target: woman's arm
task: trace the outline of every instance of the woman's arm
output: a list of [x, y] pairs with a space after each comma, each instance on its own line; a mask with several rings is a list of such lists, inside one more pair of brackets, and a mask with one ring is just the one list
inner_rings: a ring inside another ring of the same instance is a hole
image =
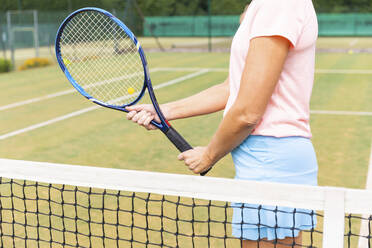
[[[229, 92], [229, 83], [227, 78], [223, 83], [213, 86], [197, 94], [180, 100], [164, 104], [160, 106], [163, 113], [167, 120], [172, 120], [207, 114], [216, 112], [224, 109], [228, 100]], [[143, 126], [148, 129], [155, 129], [155, 127], [150, 124], [151, 120], [159, 121], [158, 117], [152, 105], [148, 104], [144, 105], [135, 105], [127, 108], [130, 112], [128, 113], [127, 118], [138, 124]]]
[[213, 86], [199, 93], [194, 95], [174, 102], [168, 103], [163, 105], [167, 110], [169, 114], [168, 119], [172, 120], [190, 117], [207, 114], [213, 113], [224, 109], [226, 105], [229, 95], [229, 88], [228, 77], [223, 83]]
[[235, 102], [229, 111], [225, 116], [209, 145], [205, 148], [197, 148], [185, 152], [179, 155], [179, 159], [184, 161], [187, 166], [196, 173], [203, 172], [212, 166], [246, 139], [254, 129], [256, 125], [261, 119], [266, 109], [266, 107], [273, 93], [280, 76], [290, 45], [289, 41], [281, 37], [260, 37], [251, 40], [249, 49], [241, 81], [239, 93]]

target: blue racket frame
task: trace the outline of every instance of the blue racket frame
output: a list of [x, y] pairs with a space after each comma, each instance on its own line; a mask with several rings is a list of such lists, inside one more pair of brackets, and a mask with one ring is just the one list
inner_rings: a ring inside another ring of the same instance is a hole
[[[99, 8], [87, 7], [78, 10], [72, 13], [63, 21], [58, 30], [56, 38], [55, 46], [55, 50], [58, 63], [62, 70], [65, 74], [67, 78], [76, 90], [85, 97], [89, 100], [101, 106], [125, 112], [129, 112], [125, 108], [125, 107], [133, 105], [140, 101], [144, 94], [147, 88], [152, 102], [157, 113], [161, 121], [161, 124], [154, 121], [151, 123], [163, 132], [167, 132], [171, 126], [162, 113], [158, 104], [153, 90], [148, 68], [147, 60], [142, 47], [135, 36], [127, 26], [117, 18], [109, 12]], [[144, 70], [144, 79], [145, 81], [142, 89], [138, 97], [132, 102], [128, 104], [120, 106], [111, 105], [100, 101], [96, 99], [87, 93], [75, 80], [71, 75], [68, 70], [64, 63], [61, 55], [60, 42], [61, 36], [65, 27], [73, 17], [82, 12], [86, 12], [88, 11], [96, 11], [101, 13], [108, 17], [121, 27], [128, 36], [133, 42], [136, 46], [141, 59]]]
[[[128, 112], [125, 107], [136, 104], [143, 96], [147, 88], [151, 100], [161, 122], [159, 123], [152, 121], [151, 123], [162, 131], [177, 148], [181, 152], [193, 149], [187, 142], [169, 123], [165, 118], [159, 107], [151, 82], [148, 66], [145, 54], [142, 47], [133, 33], [124, 23], [107, 11], [99, 8], [88, 7], [77, 10], [69, 15], [61, 24], [58, 30], [55, 43], [55, 50], [58, 63], [65, 75], [69, 81], [77, 91], [89, 100], [101, 106], [125, 112]], [[61, 53], [60, 40], [64, 29], [71, 19], [76, 15], [82, 12], [86, 12], [88, 11], [95, 11], [105, 15], [118, 24], [133, 42], [136, 46], [141, 59], [144, 71], [144, 85], [138, 97], [132, 102], [126, 105], [118, 106], [107, 104], [96, 99], [89, 94], [77, 83], [68, 70], [64, 63]], [[210, 169], [200, 174], [203, 176], [207, 174]]]

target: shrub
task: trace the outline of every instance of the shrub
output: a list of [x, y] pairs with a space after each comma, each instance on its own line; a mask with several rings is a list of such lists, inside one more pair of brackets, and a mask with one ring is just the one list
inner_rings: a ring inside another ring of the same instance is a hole
[[31, 59], [27, 59], [19, 68], [19, 70], [24, 70], [34, 68], [43, 67], [47, 66], [51, 64], [49, 60], [46, 58], [33, 58]]
[[11, 61], [7, 59], [0, 58], [0, 73], [7, 72], [8, 72], [11, 70], [12, 64], [11, 66]]

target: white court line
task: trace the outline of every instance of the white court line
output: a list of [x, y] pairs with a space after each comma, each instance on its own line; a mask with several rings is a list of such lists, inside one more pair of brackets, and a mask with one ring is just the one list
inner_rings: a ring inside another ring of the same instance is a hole
[[347, 115], [364, 116], [372, 116], [372, 112], [366, 112], [348, 111], [336, 111], [318, 110], [311, 110], [310, 113], [313, 114], [333, 115]]
[[[67, 90], [54, 93], [43, 96], [30, 99], [23, 101], [18, 102], [2, 106], [0, 106], [0, 111], [5, 110], [33, 103], [61, 96], [73, 93], [77, 92], [76, 91], [75, 89], [69, 89], [71, 90]], [[121, 76], [123, 77], [119, 77], [108, 80], [103, 81], [90, 85], [85, 88], [88, 88], [114, 82], [127, 78], [129, 76]], [[159, 68], [155, 68], [150, 72], [157, 72]]]
[[[203, 41], [199, 41], [195, 40], [197, 41], [190, 41], [186, 42], [174, 43], [172, 44], [176, 47], [180, 46], [197, 45], [203, 45], [205, 44], [205, 40], [203, 43]], [[220, 38], [218, 39], [212, 40], [212, 44], [216, 44], [221, 43], [228, 41], [232, 40], [230, 39], [232, 38]]]
[[[317, 69], [316, 68], [315, 73], [320, 74], [372, 74], [372, 70], [366, 70], [346, 69]], [[191, 67], [169, 68], [165, 67], [163, 68], [158, 68], [159, 70], [164, 71], [195, 71], [205, 69], [211, 70], [209, 71], [213, 72], [229, 72], [228, 68], [205, 68], [195, 67]]]
[[[372, 70], [366, 70], [346, 69], [317, 69], [316, 68], [315, 73], [320, 74], [372, 74]], [[211, 68], [191, 67], [185, 67], [175, 68], [169, 67], [171, 68], [165, 67], [161, 67], [163, 68], [157, 68], [161, 71], [195, 71], [205, 69], [211, 70], [209, 71], [214, 72], [229, 72], [228, 68]]]
[[[67, 90], [54, 93], [43, 96], [30, 99], [2, 106], [0, 106], [0, 111], [6, 110], [25, 105], [30, 104], [49, 99], [69, 94], [75, 93], [77, 91], [74, 89], [69, 89], [71, 90]], [[228, 71], [228, 69], [222, 68], [155, 68], [150, 70], [151, 74], [152, 73], [160, 71], [186, 71], [184, 72], [193, 71], [197, 71], [206, 70], [214, 72], [223, 72]], [[94, 86], [102, 84], [109, 83], [113, 81], [117, 81], [122, 79], [124, 77], [118, 77], [120, 78], [115, 78], [108, 81], [99, 82], [95, 84], [94, 85]]]
[[178, 68], [172, 67], [159, 67], [161, 68], [156, 68], [160, 71], [193, 71], [206, 70], [206, 69], [211, 72], [227, 72], [230, 70], [227, 68], [211, 68], [193, 67], [176, 67]]
[[[0, 136], [0, 140], [4, 140], [11, 137], [24, 133], [43, 127], [53, 124], [60, 121], [64, 120], [83, 114], [94, 110], [100, 108], [99, 106], [95, 106], [87, 108], [81, 110], [70, 113], [50, 120], [40, 123], [21, 129], [8, 133], [1, 135]], [[153, 87], [155, 90], [158, 89], [182, 82], [189, 79], [193, 78], [206, 73], [210, 71], [208, 69], [204, 69], [175, 79], [158, 85]]]
[[44, 100], [53, 98], [64, 95], [69, 94], [76, 92], [76, 90], [75, 89], [72, 89], [68, 90], [62, 91], [47, 95], [22, 101], [6, 105], [2, 106], [0, 106], [0, 111], [9, 109], [25, 105], [37, 102]]
[[[70, 94], [75, 92], [75, 89], [69, 89], [71, 90], [67, 90], [54, 93], [47, 95], [26, 100], [6, 105], [0, 106], [0, 111], [6, 110], [17, 107], [49, 99], [65, 95]], [[199, 68], [195, 67], [185, 68], [169, 68], [166, 67], [162, 68], [155, 68], [150, 70], [150, 72], [165, 71], [198, 71], [207, 69], [211, 72], [228, 72], [228, 68]], [[372, 74], [372, 70], [333, 70], [317, 69], [316, 72], [322, 74], [322, 73], [327, 74]]]
[[316, 68], [315, 73], [320, 74], [372, 74], [372, 70], [365, 70], [347, 69], [317, 69]]
[[[368, 171], [366, 187], [367, 190], [372, 190], [372, 140], [371, 142], [371, 147], [370, 154]], [[360, 235], [365, 237], [369, 235], [369, 222], [367, 219], [370, 217], [367, 215], [363, 215], [363, 219], [365, 219], [361, 221]], [[359, 237], [359, 239], [358, 248], [367, 248], [369, 247], [368, 240], [367, 238]]]
[[349, 46], [352, 47], [358, 43], [360, 41], [358, 40], [360, 39], [357, 38], [353, 39], [351, 42], [350, 40]]
[[367, 178], [366, 189], [372, 190], [372, 140], [371, 143], [371, 148], [370, 152], [369, 165], [368, 174]]
[[[366, 70], [346, 69], [317, 69], [316, 68], [315, 73], [320, 74], [372, 74], [372, 70]], [[170, 67], [170, 68], [165, 67], [163, 68], [158, 68], [159, 70], [164, 71], [195, 71], [204, 69], [208, 69], [212, 72], [227, 72], [230, 70], [227, 68], [210, 68], [190, 67], [186, 67], [174, 68]]]

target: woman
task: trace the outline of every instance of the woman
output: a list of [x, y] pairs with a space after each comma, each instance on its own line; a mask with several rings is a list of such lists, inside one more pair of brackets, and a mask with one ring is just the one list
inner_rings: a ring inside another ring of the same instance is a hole
[[[230, 57], [229, 76], [226, 81], [188, 98], [162, 105], [162, 110], [167, 119], [171, 120], [212, 113], [224, 109], [224, 119], [207, 147], [196, 147], [177, 156], [195, 173], [200, 173], [211, 167], [224, 156], [231, 152], [236, 170], [236, 179], [317, 185], [317, 160], [310, 140], [311, 136], [309, 121], [309, 104], [314, 79], [315, 47], [317, 36], [317, 20], [313, 5], [311, 0], [253, 0], [241, 17], [241, 24], [233, 40]], [[257, 239], [279, 239], [281, 243], [288, 243], [295, 247], [301, 244], [301, 230], [310, 229], [315, 225], [315, 220], [308, 215], [295, 214], [295, 230], [290, 230], [294, 220], [293, 214], [282, 214], [277, 220], [271, 211], [264, 209], [260, 211], [261, 228], [253, 224], [233, 224], [233, 235], [242, 239], [243, 247], [257, 247]], [[159, 120], [150, 104], [129, 107], [128, 119], [145, 127], [150, 130], [155, 129], [149, 122], [154, 119]], [[238, 204], [233, 204], [234, 210], [233, 223], [252, 223], [257, 218], [258, 212], [249, 208], [243, 208]], [[272, 244], [264, 242], [259, 247], [273, 247]], [[275, 224], [283, 228], [274, 228]]]

